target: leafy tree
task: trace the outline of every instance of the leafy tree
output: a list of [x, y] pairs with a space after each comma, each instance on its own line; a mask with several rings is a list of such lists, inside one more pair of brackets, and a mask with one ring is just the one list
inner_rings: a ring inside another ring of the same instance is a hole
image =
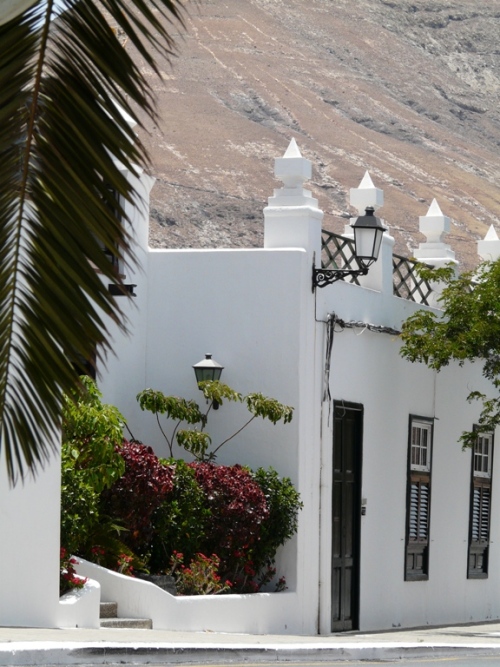
[[[118, 452], [122, 442], [124, 419], [115, 406], [101, 403], [101, 395], [93, 381], [87, 377], [82, 377], [80, 387], [72, 392], [71, 396], [63, 395], [62, 473], [61, 478], [61, 543], [70, 554], [77, 554], [88, 557], [96, 544], [109, 546], [125, 529], [102, 512], [100, 505], [100, 496], [103, 490], [110, 487], [120, 479], [125, 471], [125, 462]], [[117, 548], [123, 550], [121, 543]]]
[[[111, 282], [121, 286], [123, 281], [106, 254], [122, 258], [130, 251], [125, 202], [134, 202], [135, 193], [123, 170], [138, 174], [137, 164], [145, 164], [146, 154], [127, 118], [141, 124], [140, 109], [146, 118], [154, 118], [153, 95], [145, 70], [157, 70], [153, 55], [156, 51], [170, 58], [174, 46], [170, 31], [174, 24], [183, 25], [182, 0], [61, 0], [63, 13], [52, 22], [55, 0], [11, 0], [0, 2], [0, 440], [11, 482], [28, 471], [34, 472], [48, 459], [61, 415], [61, 393], [70, 393], [79, 379], [73, 362], [89, 358], [99, 344], [104, 351], [108, 345], [107, 317], [125, 327], [119, 307], [106, 286]], [[118, 38], [119, 30], [144, 60], [145, 67], [139, 70]], [[110, 21], [119, 26], [116, 32], [111, 29]]]
[[[438, 371], [455, 359], [461, 366], [467, 360], [481, 360], [483, 364], [483, 374], [493, 385], [496, 390], [500, 392], [500, 261], [482, 263], [475, 271], [464, 273], [456, 277], [451, 266], [435, 270], [423, 267], [420, 272], [425, 279], [442, 281], [445, 286], [439, 300], [443, 313], [438, 315], [430, 311], [421, 310], [409, 317], [403, 325], [402, 334], [403, 345], [401, 354], [412, 362], [419, 361]], [[492, 431], [500, 422], [500, 396], [489, 398], [477, 391], [471, 391], [467, 400], [482, 400], [482, 410], [478, 422], [481, 429]], [[468, 430], [460, 438], [464, 446], [473, 446], [478, 434]]]
[[[218, 450], [242, 431], [257, 417], [261, 417], [270, 421], [274, 424], [281, 420], [285, 424], [291, 422], [293, 415], [293, 408], [285, 405], [270, 397], [266, 397], [260, 393], [251, 393], [245, 396], [237, 392], [227, 385], [217, 381], [205, 381], [198, 384], [208, 402], [208, 409], [203, 413], [195, 401], [173, 396], [165, 396], [161, 391], [150, 389], [143, 390], [137, 396], [141, 409], [149, 411], [156, 415], [159, 428], [167, 443], [171, 458], [173, 454], [173, 446], [175, 441], [199, 461], [212, 461], [216, 459]], [[214, 405], [222, 405], [225, 400], [245, 404], [251, 416], [237, 431], [225, 439], [212, 450], [208, 451], [212, 441], [210, 435], [204, 430], [207, 424], [209, 414]], [[160, 414], [165, 414], [167, 418], [174, 420], [175, 424], [170, 437], [165, 431], [159, 418]], [[179, 429], [183, 422], [192, 425], [198, 425], [197, 429]]]

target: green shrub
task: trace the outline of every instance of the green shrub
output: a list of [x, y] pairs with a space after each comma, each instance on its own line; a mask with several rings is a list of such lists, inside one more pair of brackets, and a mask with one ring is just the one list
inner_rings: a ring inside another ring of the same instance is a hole
[[148, 558], [152, 539], [154, 535], [153, 516], [157, 510], [171, 492], [173, 488], [173, 471], [171, 467], [162, 465], [152, 448], [136, 442], [123, 441], [118, 451], [125, 465], [124, 474], [108, 489], [103, 490], [101, 497], [101, 506], [107, 514], [113, 517], [120, 523], [127, 526], [127, 533], [123, 536], [123, 540], [132, 551], [141, 558]]
[[298, 525], [298, 512], [303, 506], [298, 493], [289, 478], [280, 478], [277, 472], [272, 468], [266, 469], [260, 468], [255, 472], [251, 474], [260, 487], [264, 495], [269, 512], [268, 516], [261, 526], [260, 538], [253, 550], [253, 559], [257, 572], [273, 566], [277, 549], [296, 533]]
[[[159, 428], [168, 446], [171, 458], [173, 454], [173, 446], [175, 442], [200, 462], [216, 461], [218, 450], [248, 427], [251, 422], [258, 417], [268, 420], [275, 424], [282, 420], [284, 424], [291, 422], [293, 415], [293, 408], [285, 405], [272, 398], [264, 396], [260, 393], [252, 393], [244, 396], [227, 385], [218, 381], [203, 381], [198, 384], [207, 400], [208, 407], [204, 413], [195, 401], [173, 396], [165, 396], [160, 390], [146, 389], [139, 393], [136, 397], [142, 410], [146, 410], [155, 414]], [[224, 401], [244, 403], [251, 416], [243, 425], [216, 446], [212, 448], [212, 440], [209, 434], [205, 431], [210, 411], [223, 405]], [[170, 435], [165, 431], [158, 416], [163, 415], [174, 422]], [[184, 429], [180, 428], [183, 422], [196, 428]]]
[[189, 563], [199, 551], [205, 535], [211, 514], [203, 491], [196, 480], [194, 470], [183, 461], [170, 459], [161, 460], [161, 464], [170, 466], [173, 471], [173, 489], [157, 509], [152, 517], [153, 531], [149, 568], [151, 573], [161, 573], [167, 570], [173, 554], [177, 550], [182, 551], [185, 560]]
[[219, 574], [220, 560], [216, 553], [209, 557], [201, 553], [196, 554], [191, 560], [189, 566], [183, 565], [183, 554], [175, 553], [174, 560], [177, 565], [181, 564], [176, 571], [176, 588], [179, 595], [213, 595], [231, 592], [231, 583], [227, 580], [224, 582]]
[[92, 547], [105, 541], [110, 549], [112, 543], [118, 549], [123, 549], [118, 536], [125, 529], [101, 512], [100, 493], [120, 478], [124, 471], [124, 462], [117, 449], [122, 443], [124, 419], [115, 407], [101, 402], [101, 395], [93, 381], [86, 376], [82, 376], [80, 388], [71, 396], [63, 396], [61, 487], [61, 545], [70, 554], [77, 554], [83, 557], [90, 557]]
[[[99, 391], [89, 378], [82, 378], [82, 387], [72, 397], [64, 397], [62, 464], [61, 543], [68, 553], [82, 556], [111, 569], [132, 574], [136, 569], [159, 573], [168, 572], [175, 560], [179, 589], [186, 594], [237, 592], [256, 592], [275, 577], [274, 563], [276, 550], [296, 532], [298, 512], [303, 505], [289, 478], [280, 479], [274, 469], [252, 471], [239, 465], [223, 466], [203, 460], [188, 464], [181, 460], [159, 460], [151, 448], [140, 443], [123, 441], [123, 418], [116, 408], [102, 403]], [[144, 408], [179, 419], [194, 423], [201, 418], [196, 404], [150, 392], [143, 392]], [[274, 423], [282, 418], [285, 423], [291, 419], [292, 409], [253, 393], [245, 398], [251, 417], [265, 416]], [[204, 384], [204, 393], [215, 401], [235, 400], [236, 393], [217, 382]], [[229, 438], [208, 454], [204, 449], [199, 458], [214, 458], [217, 451]], [[277, 590], [285, 588], [284, 579], [279, 579]], [[207, 423], [203, 415], [202, 426]]]

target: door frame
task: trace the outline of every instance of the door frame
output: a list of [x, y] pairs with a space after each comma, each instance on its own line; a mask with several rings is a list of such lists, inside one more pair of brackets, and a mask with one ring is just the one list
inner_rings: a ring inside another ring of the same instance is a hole
[[362, 404], [336, 399], [333, 403], [333, 422], [331, 446], [332, 454], [330, 499], [332, 509], [330, 549], [330, 572], [333, 573], [333, 496], [335, 425], [337, 409], [357, 413], [358, 426], [354, 448], [354, 454], [358, 464], [355, 470], [355, 482], [356, 486], [353, 511], [354, 524], [353, 529], [353, 573], [351, 594], [352, 606], [352, 627], [336, 628], [333, 621], [333, 578], [331, 573], [330, 596], [330, 632], [339, 632], [359, 629], [360, 593], [360, 572], [361, 538], [362, 492], [363, 435], [364, 417], [364, 408]]

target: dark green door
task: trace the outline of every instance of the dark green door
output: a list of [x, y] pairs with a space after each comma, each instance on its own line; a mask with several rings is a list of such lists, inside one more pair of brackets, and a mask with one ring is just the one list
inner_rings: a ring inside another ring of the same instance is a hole
[[363, 419], [362, 406], [355, 404], [334, 402], [333, 465], [332, 530], [332, 631], [338, 631], [358, 629], [359, 584], [359, 544], [360, 540], [361, 488], [362, 423]]

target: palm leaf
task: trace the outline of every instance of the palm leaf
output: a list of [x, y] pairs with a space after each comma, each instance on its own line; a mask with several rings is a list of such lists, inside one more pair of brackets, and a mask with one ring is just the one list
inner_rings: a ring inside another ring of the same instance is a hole
[[103, 13], [120, 27], [150, 68], [155, 69], [155, 50], [171, 56], [174, 44], [168, 31], [173, 23], [183, 24], [181, 0], [66, 0], [66, 10], [55, 22], [51, 20], [54, 0], [36, 0], [35, 4], [0, 27], [0, 257], [0, 441], [11, 481], [37, 470], [49, 458], [61, 416], [61, 392], [69, 392], [79, 380], [74, 361], [89, 357], [98, 344], [105, 353], [108, 344], [107, 323], [111, 320], [126, 326], [118, 305], [108, 291], [108, 282], [122, 282], [102, 248], [123, 258], [130, 250], [125, 203], [134, 201], [134, 192], [122, 170], [138, 173], [136, 165], [145, 163], [145, 154], [123, 112], [140, 124], [137, 108], [154, 117], [153, 99], [146, 81], [110, 27]]

